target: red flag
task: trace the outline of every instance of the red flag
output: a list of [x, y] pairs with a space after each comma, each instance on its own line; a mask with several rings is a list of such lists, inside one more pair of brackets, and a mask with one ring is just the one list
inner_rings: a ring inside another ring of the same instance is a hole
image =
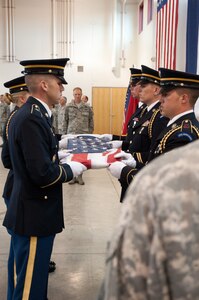
[[156, 38], [156, 68], [163, 67], [172, 69], [176, 70], [176, 50], [177, 38], [178, 16], [178, 10], [179, 0], [157, 0], [157, 15]]
[[130, 119], [132, 115], [136, 110], [138, 106], [138, 99], [133, 98], [131, 94], [130, 87], [130, 85], [129, 85], [127, 90], [126, 97], [124, 112], [124, 118], [122, 131], [122, 135], [126, 135], [127, 133], [127, 126]]

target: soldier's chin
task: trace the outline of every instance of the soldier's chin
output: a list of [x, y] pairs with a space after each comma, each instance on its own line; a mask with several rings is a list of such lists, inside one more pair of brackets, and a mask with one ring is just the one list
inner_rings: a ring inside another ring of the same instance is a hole
[[166, 116], [164, 110], [163, 111], [160, 107], [160, 112], [162, 116]]

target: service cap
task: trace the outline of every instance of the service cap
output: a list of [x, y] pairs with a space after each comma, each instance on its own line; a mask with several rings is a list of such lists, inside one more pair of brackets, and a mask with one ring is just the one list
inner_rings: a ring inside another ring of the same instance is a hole
[[9, 88], [9, 93], [12, 94], [17, 93], [23, 91], [28, 91], [28, 88], [25, 82], [25, 76], [20, 76], [22, 77], [19, 77], [4, 83], [4, 86], [7, 88]]
[[141, 76], [141, 83], [153, 83], [159, 85], [160, 85], [160, 81], [159, 72], [155, 70], [144, 65], [142, 65], [141, 68], [142, 75]]
[[160, 82], [161, 87], [172, 87], [172, 86], [177, 88], [178, 87], [195, 89], [199, 89], [199, 75], [189, 73], [180, 71], [163, 68], [159, 68]]
[[53, 75], [57, 77], [61, 80], [62, 84], [67, 84], [67, 83], [64, 77], [64, 69], [69, 58], [60, 58], [56, 59], [52, 59], [32, 60], [25, 60], [20, 62], [21, 65], [24, 66], [24, 71], [21, 72], [25, 75], [42, 74], [46, 74]]
[[131, 84], [136, 84], [140, 81], [141, 77], [141, 73], [142, 74], [140, 69], [134, 68], [130, 68], [131, 76], [131, 81], [130, 79]]

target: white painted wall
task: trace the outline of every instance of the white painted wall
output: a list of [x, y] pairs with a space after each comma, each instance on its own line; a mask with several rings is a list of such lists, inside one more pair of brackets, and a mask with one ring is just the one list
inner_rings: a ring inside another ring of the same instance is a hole
[[[145, 64], [151, 67], [155, 67], [155, 63], [151, 59], [155, 57], [155, 32], [156, 10], [156, 0], [154, 0], [154, 13], [153, 20], [147, 25], [147, 0], [144, 0], [144, 29], [142, 33], [138, 35], [138, 4], [142, 1], [132, 0], [127, 0], [125, 10], [124, 33], [124, 46], [125, 66], [116, 71], [116, 77], [112, 71], [115, 62], [120, 65], [120, 61], [115, 60], [114, 39], [113, 31], [114, 9], [116, 2], [121, 3], [121, 0], [74, 0], [74, 48], [72, 60], [72, 66], [66, 68], [65, 76], [68, 82], [64, 93], [68, 99], [72, 99], [72, 91], [73, 87], [78, 86], [82, 87], [85, 94], [91, 99], [92, 86], [101, 86], [124, 87], [128, 85], [129, 77], [129, 68], [133, 65], [139, 68], [141, 64]], [[6, 91], [3, 86], [3, 82], [14, 78], [21, 75], [22, 68], [19, 64], [20, 60], [28, 59], [51, 58], [53, 53], [52, 44], [52, 19], [51, 0], [15, 0], [15, 43], [16, 61], [11, 63], [5, 61], [5, 45], [4, 0], [0, 0], [0, 94]], [[177, 53], [177, 68], [184, 71], [185, 60], [186, 16], [185, 12], [187, 0], [180, 1], [178, 46]], [[117, 28], [121, 28], [121, 9], [118, 5], [117, 14]], [[115, 39], [115, 44], [121, 45], [121, 40], [120, 38], [121, 30], [118, 30]], [[84, 72], [77, 72], [77, 66], [84, 66]], [[117, 60], [122, 56], [120, 52]]]

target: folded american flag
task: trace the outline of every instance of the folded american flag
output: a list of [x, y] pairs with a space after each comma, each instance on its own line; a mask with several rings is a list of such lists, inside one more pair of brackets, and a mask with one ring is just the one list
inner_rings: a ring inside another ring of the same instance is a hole
[[[111, 145], [107, 143], [107, 140], [102, 138], [102, 139], [93, 135], [79, 135], [69, 139], [67, 145], [67, 150], [70, 154], [63, 159], [65, 163], [72, 161], [76, 161], [81, 163], [85, 165], [89, 169], [93, 169], [104, 168], [108, 166], [112, 163], [121, 159], [115, 159], [114, 155], [122, 151], [119, 149], [111, 149]], [[63, 160], [60, 161], [63, 162]]]

